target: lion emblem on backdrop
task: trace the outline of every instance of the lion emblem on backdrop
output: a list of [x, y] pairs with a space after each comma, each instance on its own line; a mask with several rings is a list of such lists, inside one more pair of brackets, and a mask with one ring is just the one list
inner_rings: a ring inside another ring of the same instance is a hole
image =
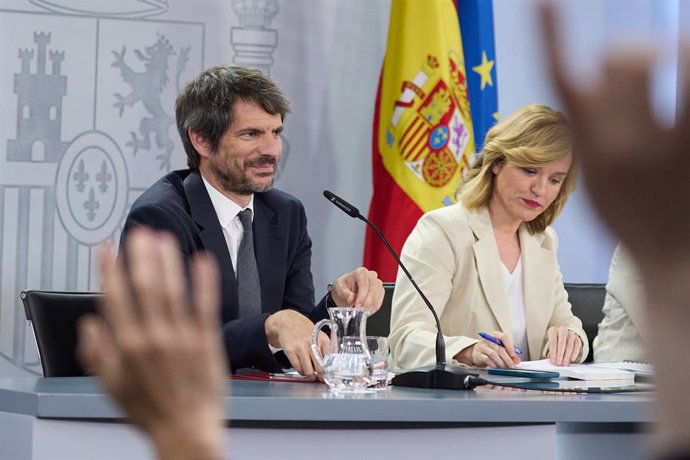
[[120, 110], [118, 115], [122, 116], [126, 107], [141, 103], [150, 116], [142, 118], [139, 124], [139, 133], [131, 132], [131, 139], [125, 145], [131, 148], [134, 155], [140, 150], [152, 151], [152, 136], [155, 140], [155, 145], [161, 151], [156, 157], [162, 170], [169, 170], [174, 143], [169, 134], [169, 126], [175, 122], [174, 117], [165, 112], [161, 99], [161, 93], [168, 83], [170, 78], [168, 74], [170, 58], [177, 55], [175, 80], [177, 93], [180, 88], [179, 79], [189, 59], [190, 47], [183, 47], [176, 53], [173, 47], [163, 35], [159, 35], [155, 43], [141, 50], [134, 50], [134, 54], [140, 62], [144, 62], [144, 72], [135, 72], [125, 60], [126, 50], [125, 46], [119, 51], [113, 51], [114, 61], [111, 66], [119, 69], [123, 80], [130, 86], [131, 92], [125, 96], [119, 93], [114, 94], [116, 100], [113, 106]]

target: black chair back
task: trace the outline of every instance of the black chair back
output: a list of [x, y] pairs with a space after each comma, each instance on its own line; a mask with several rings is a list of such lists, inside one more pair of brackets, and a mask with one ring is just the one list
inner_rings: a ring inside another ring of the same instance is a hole
[[602, 320], [604, 316], [602, 310], [606, 294], [605, 284], [593, 283], [565, 283], [565, 288], [568, 293], [568, 299], [572, 306], [572, 313], [582, 321], [584, 331], [587, 335], [590, 349], [588, 356], [585, 362], [593, 362], [593, 341], [598, 332], [598, 325]]
[[31, 321], [39, 351], [44, 377], [57, 377], [80, 376], [87, 375], [76, 357], [77, 339], [77, 323], [80, 317], [86, 314], [97, 313], [97, 304], [102, 297], [101, 293], [47, 291], [43, 290], [25, 290], [21, 294], [27, 320]]
[[389, 335], [390, 327], [390, 322], [392, 299], [395, 286], [395, 283], [384, 283], [385, 296], [381, 308], [373, 315], [367, 318], [366, 334], [372, 336], [382, 336], [386, 337]]

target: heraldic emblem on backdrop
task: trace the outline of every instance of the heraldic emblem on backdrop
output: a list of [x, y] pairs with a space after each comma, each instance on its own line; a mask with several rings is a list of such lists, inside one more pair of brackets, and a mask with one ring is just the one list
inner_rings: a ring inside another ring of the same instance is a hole
[[39, 369], [33, 336], [27, 325], [18, 293], [23, 289], [41, 289], [86, 291], [99, 289], [96, 258], [96, 247], [105, 240], [117, 240], [129, 206], [143, 190], [168, 170], [184, 166], [184, 155], [174, 121], [174, 99], [181, 86], [203, 68], [205, 23], [150, 18], [168, 11], [167, 0], [87, 3], [72, 0], [26, 1], [26, 11], [0, 9], [0, 30], [13, 32], [0, 33], [0, 58], [4, 64], [0, 71], [0, 90], [4, 122], [0, 132], [0, 196], [0, 371], [3, 359], [32, 372]]
[[[19, 294], [22, 289], [99, 290], [95, 248], [105, 240], [117, 240], [130, 204], [152, 183], [169, 170], [184, 167], [185, 157], [174, 121], [174, 100], [183, 84], [204, 69], [204, 52], [210, 50], [220, 56], [234, 56], [233, 62], [252, 65], [269, 74], [279, 33], [269, 25], [278, 12], [278, 0], [233, 0], [231, 5], [221, 1], [204, 11], [194, 2], [165, 0], [143, 0], [86, 2], [79, 0], [26, 0], [26, 10], [0, 8], [0, 81], [0, 108], [5, 122], [0, 128], [0, 173], [0, 372], [18, 367], [33, 372], [41, 372], [35, 344], [25, 318]], [[204, 42], [210, 35], [206, 22], [189, 20], [189, 9], [194, 9], [194, 17], [217, 16], [220, 10], [228, 14], [224, 36], [231, 30], [230, 42]]]

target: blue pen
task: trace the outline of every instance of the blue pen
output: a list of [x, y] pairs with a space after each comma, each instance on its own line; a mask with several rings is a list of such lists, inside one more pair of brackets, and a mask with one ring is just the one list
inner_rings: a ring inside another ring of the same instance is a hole
[[[505, 348], [505, 346], [503, 342], [499, 339], [488, 334], [480, 331], [479, 335], [481, 338]], [[519, 355], [522, 354], [522, 350], [518, 347], [514, 347], [515, 353]]]

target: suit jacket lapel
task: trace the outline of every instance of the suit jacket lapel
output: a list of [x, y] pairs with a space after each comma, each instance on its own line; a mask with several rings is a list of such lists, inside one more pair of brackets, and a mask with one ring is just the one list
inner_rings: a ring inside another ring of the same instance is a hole
[[546, 327], [550, 318], [551, 306], [548, 299], [553, 297], [545, 290], [553, 288], [553, 274], [549, 272], [552, 265], [549, 259], [550, 255], [548, 251], [541, 246], [544, 239], [544, 234], [531, 235], [523, 224], [519, 231], [522, 253], [524, 284], [524, 294], [526, 329], [529, 349], [531, 359], [540, 359]]
[[508, 308], [507, 296], [503, 278], [500, 268], [500, 260], [489, 214], [487, 208], [477, 212], [468, 211], [469, 225], [473, 232], [476, 239], [473, 248], [479, 279], [487, 302], [500, 328], [503, 332], [512, 336], [512, 325]]
[[261, 286], [262, 308], [264, 312], [271, 312], [281, 307], [277, 302], [281, 302], [274, 298], [277, 293], [270, 290], [270, 286], [280, 286], [284, 284], [286, 274], [276, 262], [276, 260], [285, 260], [279, 255], [283, 252], [282, 247], [283, 232], [282, 226], [278, 224], [274, 211], [266, 205], [261, 194], [254, 194], [254, 219], [253, 223], [254, 245], [258, 271], [260, 276]]
[[214, 255], [220, 268], [223, 297], [221, 304], [232, 311], [222, 311], [223, 321], [238, 317], [238, 306], [236, 280], [226, 241], [216, 213], [200, 174], [198, 170], [193, 170], [184, 181], [185, 194], [189, 203], [191, 216], [198, 226], [202, 242], [205, 249]]

